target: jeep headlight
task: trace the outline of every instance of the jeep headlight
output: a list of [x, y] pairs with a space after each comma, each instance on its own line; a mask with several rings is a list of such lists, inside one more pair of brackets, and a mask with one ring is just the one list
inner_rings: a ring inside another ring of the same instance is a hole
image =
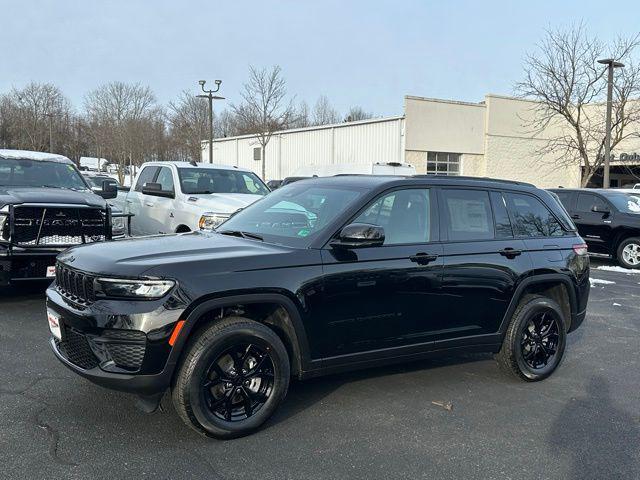
[[124, 236], [126, 231], [126, 217], [111, 217], [111, 225], [112, 237]]
[[199, 228], [202, 230], [214, 230], [230, 217], [230, 215], [221, 213], [206, 212], [200, 217], [199, 224]]
[[176, 283], [172, 280], [135, 280], [108, 278], [95, 278], [94, 285], [95, 296], [99, 298], [126, 298], [155, 299], [163, 297]]

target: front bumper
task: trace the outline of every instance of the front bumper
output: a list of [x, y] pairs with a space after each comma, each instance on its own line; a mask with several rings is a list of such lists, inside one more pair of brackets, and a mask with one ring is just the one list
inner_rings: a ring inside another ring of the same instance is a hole
[[46, 271], [48, 266], [54, 266], [56, 257], [63, 249], [20, 249], [12, 248], [11, 250], [5, 245], [0, 245], [0, 288], [23, 281], [52, 280], [50, 277], [46, 277]]
[[170, 383], [179, 354], [167, 343], [174, 328], [185, 308], [174, 295], [155, 301], [121, 301], [101, 300], [89, 305], [75, 305], [59, 293], [53, 284], [47, 291], [47, 309], [58, 317], [62, 332], [62, 341], [52, 338], [49, 343], [56, 357], [69, 369], [95, 383], [108, 388], [144, 395], [152, 395], [166, 390]]

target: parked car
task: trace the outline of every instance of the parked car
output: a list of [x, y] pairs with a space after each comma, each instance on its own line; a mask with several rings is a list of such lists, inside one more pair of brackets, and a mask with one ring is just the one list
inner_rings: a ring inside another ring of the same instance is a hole
[[38, 280], [53, 276], [55, 257], [63, 250], [73, 245], [109, 240], [116, 236], [124, 234], [124, 219], [114, 214], [104, 199], [116, 197], [116, 188], [112, 182], [103, 182], [100, 188], [91, 190], [74, 164], [67, 157], [47, 153], [13, 150], [0, 150], [0, 287], [26, 280]]
[[350, 163], [340, 163], [332, 164], [305, 165], [297, 169], [294, 173], [295, 176], [301, 177], [312, 177], [316, 176], [320, 177], [349, 174], [382, 175], [400, 175], [407, 176], [416, 174], [416, 168], [407, 163], [393, 162]]
[[281, 186], [283, 180], [269, 180], [266, 185], [271, 191], [275, 190]]
[[116, 211], [123, 212], [125, 208], [125, 199], [130, 187], [124, 187], [120, 185], [119, 181], [106, 173], [88, 172], [82, 172], [82, 175], [93, 191], [99, 192], [103, 187], [105, 181], [114, 183], [117, 190], [117, 196], [114, 198], [109, 200], [108, 202], [112, 209]]
[[[418, 176], [414, 177], [340, 176], [302, 181], [277, 190], [233, 216], [216, 231], [138, 239], [72, 249], [59, 256], [55, 283], [47, 290], [47, 308], [52, 348], [57, 358], [75, 373], [106, 387], [137, 393], [146, 409], [152, 411], [169, 388], [177, 411], [184, 422], [203, 435], [226, 438], [250, 433], [266, 421], [285, 397], [291, 376], [301, 379], [339, 371], [462, 352], [493, 351], [504, 370], [524, 381], [540, 381], [553, 373], [563, 357], [568, 333], [579, 327], [585, 317], [590, 285], [588, 250], [560, 203], [548, 192], [523, 183], [456, 177]], [[77, 284], [93, 286], [83, 290]]]
[[132, 234], [137, 236], [157, 234], [182, 233], [202, 229], [213, 230], [238, 210], [247, 206], [269, 193], [269, 189], [252, 171], [234, 167], [191, 162], [148, 162], [141, 167], [134, 183], [134, 187], [127, 193], [125, 201], [125, 212], [133, 214], [132, 223]]
[[577, 226], [579, 232], [589, 245], [589, 252], [608, 255], [617, 260], [622, 267], [636, 269], [640, 268], [640, 191], [636, 193], [632, 190], [610, 189], [553, 189], [552, 191], [557, 195]]

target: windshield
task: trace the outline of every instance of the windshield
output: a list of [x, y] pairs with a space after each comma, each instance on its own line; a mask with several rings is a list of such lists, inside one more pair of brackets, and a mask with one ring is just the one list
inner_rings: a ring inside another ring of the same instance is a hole
[[26, 159], [12, 159], [0, 158], [0, 186], [25, 187], [40, 187], [61, 188], [77, 190], [86, 190], [87, 186], [78, 171], [73, 165], [58, 162], [48, 161], [37, 161]]
[[203, 168], [182, 168], [178, 169], [182, 192], [186, 194], [236, 193], [245, 194], [265, 195], [269, 193], [268, 189], [260, 179], [254, 173], [232, 170]]
[[640, 192], [638, 195], [634, 194], [629, 194], [622, 193], [613, 195], [607, 195], [608, 200], [611, 201], [618, 210], [625, 213], [640, 214]]
[[263, 237], [264, 240], [289, 246], [308, 247], [314, 238], [343, 211], [364, 193], [361, 189], [318, 186], [311, 182], [301, 182], [279, 189], [234, 215], [216, 230], [221, 233], [228, 232], [245, 232]]

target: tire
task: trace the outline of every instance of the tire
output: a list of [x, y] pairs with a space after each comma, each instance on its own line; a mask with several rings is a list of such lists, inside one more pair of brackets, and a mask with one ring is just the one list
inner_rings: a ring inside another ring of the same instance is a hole
[[619, 245], [617, 249], [617, 258], [618, 262], [622, 267], [632, 269], [640, 269], [640, 237], [631, 237], [623, 240]]
[[[521, 301], [514, 313], [504, 338], [501, 349], [496, 356], [499, 365], [505, 372], [522, 380], [531, 382], [543, 380], [551, 375], [561, 363], [566, 345], [566, 334], [565, 320], [560, 306], [552, 299], [538, 295], [527, 295]], [[536, 319], [542, 325], [549, 323], [556, 325], [548, 330], [536, 327]], [[552, 351], [556, 352], [544, 362], [545, 354]]]
[[235, 438], [249, 434], [259, 428], [274, 412], [286, 395], [290, 378], [290, 365], [286, 348], [276, 333], [264, 325], [246, 318], [230, 317], [203, 327], [189, 343], [172, 384], [172, 398], [176, 411], [186, 424], [205, 436], [221, 439]]

